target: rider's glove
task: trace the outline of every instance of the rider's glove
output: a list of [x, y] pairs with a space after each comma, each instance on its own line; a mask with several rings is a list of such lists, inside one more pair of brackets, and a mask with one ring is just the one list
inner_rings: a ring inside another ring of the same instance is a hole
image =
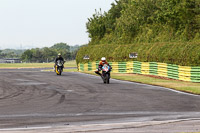
[[99, 67], [98, 70], [99, 71], [101, 71], [103, 69]]

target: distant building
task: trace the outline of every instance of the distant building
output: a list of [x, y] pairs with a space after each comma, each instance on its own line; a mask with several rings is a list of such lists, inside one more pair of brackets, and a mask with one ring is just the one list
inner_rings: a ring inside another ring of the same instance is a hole
[[3, 59], [0, 59], [0, 63], [5, 63], [7, 62]]
[[0, 63], [21, 63], [21, 60], [19, 59], [14, 58], [10, 58], [8, 59], [0, 59]]

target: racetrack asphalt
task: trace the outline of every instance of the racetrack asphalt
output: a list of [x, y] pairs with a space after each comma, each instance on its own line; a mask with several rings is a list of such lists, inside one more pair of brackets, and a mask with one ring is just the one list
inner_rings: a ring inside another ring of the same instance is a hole
[[58, 76], [53, 72], [45, 72], [40, 69], [0, 69], [0, 129], [16, 128], [39, 127], [51, 125], [58, 126], [64, 125], [65, 126], [75, 126], [93, 124], [122, 123], [129, 122], [168, 121], [188, 119], [200, 119], [200, 96], [185, 93], [172, 90], [167, 88], [130, 82], [111, 79], [110, 84], [103, 84], [102, 80], [97, 76], [90, 75], [77, 72], [64, 72], [62, 76]]

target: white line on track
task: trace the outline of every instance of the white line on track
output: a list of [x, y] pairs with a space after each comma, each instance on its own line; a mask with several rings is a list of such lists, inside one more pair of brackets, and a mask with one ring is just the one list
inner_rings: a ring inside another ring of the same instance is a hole
[[136, 122], [123, 122], [113, 123], [95, 124], [77, 125], [70, 125], [66, 127], [66, 126], [61, 125], [43, 126], [32, 127], [18, 128], [8, 128], [0, 129], [0, 131], [29, 131], [33, 130], [35, 132], [33, 133], [39, 132], [36, 130], [43, 130], [54, 129], [59, 128], [59, 131], [68, 131], [69, 133], [69, 130], [80, 132], [84, 131], [95, 131], [93, 130], [100, 131], [109, 130], [121, 128], [122, 129], [124, 129], [128, 127], [137, 127], [150, 126], [164, 124], [180, 122], [185, 121], [191, 121], [200, 120], [199, 118], [193, 118], [191, 119], [184, 119], [174, 120], [158, 121], [154, 121]]
[[[112, 78], [110, 79], [114, 81], [121, 82], [131, 84], [140, 85], [152, 87], [155, 87], [161, 90], [163, 89], [175, 92], [181, 94], [193, 96], [198, 97], [200, 97], [200, 95], [197, 95], [193, 94], [180, 91], [169, 88], [164, 87], [160, 86], [146, 84], [134, 82], [135, 81], [125, 81], [116, 79], [112, 79]], [[75, 72], [83, 75], [85, 75], [97, 78], [98, 76], [99, 78], [99, 76], [88, 74], [79, 72]]]

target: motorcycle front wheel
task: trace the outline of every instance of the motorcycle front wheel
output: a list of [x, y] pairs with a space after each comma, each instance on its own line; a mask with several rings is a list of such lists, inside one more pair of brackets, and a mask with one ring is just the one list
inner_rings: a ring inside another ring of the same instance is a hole
[[60, 76], [62, 72], [62, 68], [60, 66], [59, 68], [58, 72], [59, 70], [59, 74]]

